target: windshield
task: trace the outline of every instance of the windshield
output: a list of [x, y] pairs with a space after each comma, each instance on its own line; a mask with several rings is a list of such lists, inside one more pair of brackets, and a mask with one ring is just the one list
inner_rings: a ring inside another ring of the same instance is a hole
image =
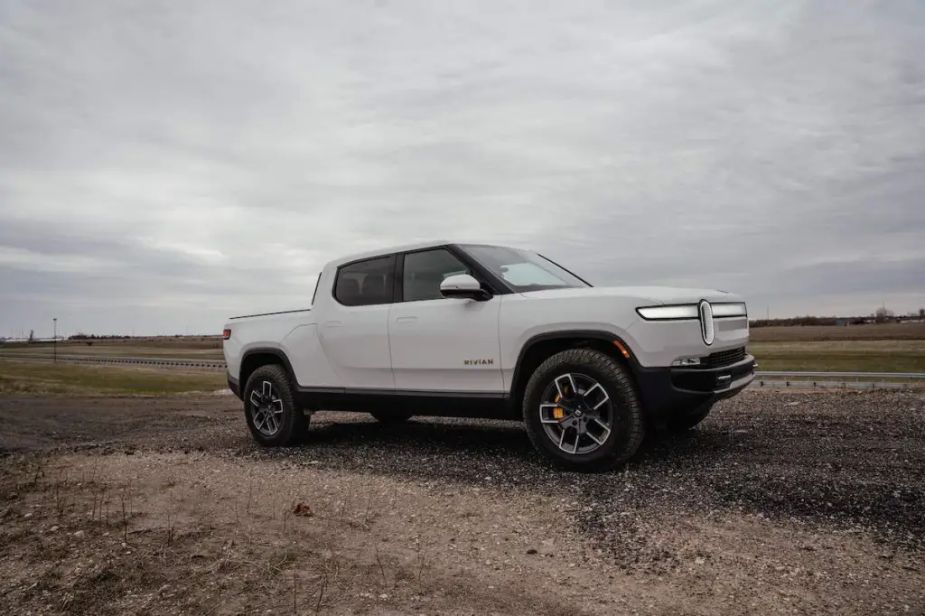
[[543, 256], [532, 252], [503, 247], [482, 245], [462, 245], [461, 247], [486, 269], [505, 282], [517, 292], [524, 292], [552, 289], [590, 287], [589, 284]]

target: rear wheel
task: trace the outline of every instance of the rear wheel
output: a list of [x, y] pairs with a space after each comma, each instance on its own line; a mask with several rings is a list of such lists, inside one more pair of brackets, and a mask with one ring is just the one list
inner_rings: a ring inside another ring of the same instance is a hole
[[402, 412], [388, 413], [378, 411], [369, 413], [378, 421], [385, 424], [394, 424], [406, 422], [408, 420], [412, 417], [411, 413]]
[[303, 439], [308, 427], [308, 420], [300, 409], [295, 406], [290, 381], [285, 371], [280, 365], [265, 365], [255, 370], [248, 379], [243, 395], [246, 421], [254, 439], [260, 444], [266, 446], [283, 446], [297, 444]]
[[588, 349], [571, 349], [554, 355], [541, 364], [530, 378], [524, 394], [523, 412], [526, 428], [532, 443], [543, 454], [560, 465], [577, 470], [597, 471], [610, 469], [625, 462], [636, 453], [645, 435], [642, 408], [632, 382], [625, 369], [612, 357], [599, 351]]
[[709, 414], [713, 406], [713, 402], [708, 402], [685, 413], [679, 414], [668, 419], [666, 423], [666, 427], [669, 432], [682, 433], [691, 430], [705, 419]]

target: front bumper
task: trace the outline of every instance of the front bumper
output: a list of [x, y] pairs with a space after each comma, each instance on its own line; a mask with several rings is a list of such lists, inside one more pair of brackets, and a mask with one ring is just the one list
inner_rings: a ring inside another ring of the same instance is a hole
[[681, 368], [677, 367], [651, 368], [637, 367], [636, 374], [642, 400], [649, 417], [656, 422], [662, 422], [673, 414], [685, 413], [706, 403], [733, 396], [746, 387], [754, 378], [755, 361], [753, 356], [747, 354], [744, 359], [726, 366], [706, 368]]

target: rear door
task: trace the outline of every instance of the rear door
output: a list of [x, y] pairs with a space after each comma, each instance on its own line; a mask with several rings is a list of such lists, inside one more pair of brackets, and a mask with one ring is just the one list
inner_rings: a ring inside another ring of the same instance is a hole
[[394, 291], [396, 256], [390, 255], [354, 262], [338, 268], [334, 283], [332, 303], [321, 321], [321, 344], [343, 386], [350, 389], [394, 390], [389, 346], [388, 317]]
[[448, 276], [464, 273], [473, 274], [464, 262], [446, 248], [436, 248], [399, 255], [399, 282], [395, 301], [390, 308], [389, 327], [392, 367], [397, 390], [449, 392], [502, 392], [498, 331], [501, 296], [495, 296], [486, 301], [442, 297], [439, 284]]

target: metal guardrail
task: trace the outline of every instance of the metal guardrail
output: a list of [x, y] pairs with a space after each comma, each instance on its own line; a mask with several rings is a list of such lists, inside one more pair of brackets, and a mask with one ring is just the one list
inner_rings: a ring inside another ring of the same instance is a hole
[[756, 378], [814, 378], [839, 379], [845, 378], [856, 379], [886, 378], [891, 379], [925, 379], [925, 373], [893, 372], [828, 372], [774, 371], [756, 371]]
[[811, 371], [757, 371], [755, 379], [750, 387], [777, 389], [782, 387], [788, 389], [812, 389], [829, 390], [834, 389], [879, 390], [917, 388], [925, 384], [925, 373], [893, 372], [857, 372], [837, 371], [833, 372]]
[[[225, 362], [221, 360], [186, 358], [176, 358], [116, 356], [108, 356], [66, 355], [58, 354], [57, 361], [68, 362], [103, 364], [144, 365], [158, 367], [192, 368], [214, 370], [225, 370]], [[52, 361], [54, 356], [46, 354], [30, 354], [11, 353], [7, 354], [0, 354], [0, 359], [14, 360], [18, 359], [39, 360]]]

